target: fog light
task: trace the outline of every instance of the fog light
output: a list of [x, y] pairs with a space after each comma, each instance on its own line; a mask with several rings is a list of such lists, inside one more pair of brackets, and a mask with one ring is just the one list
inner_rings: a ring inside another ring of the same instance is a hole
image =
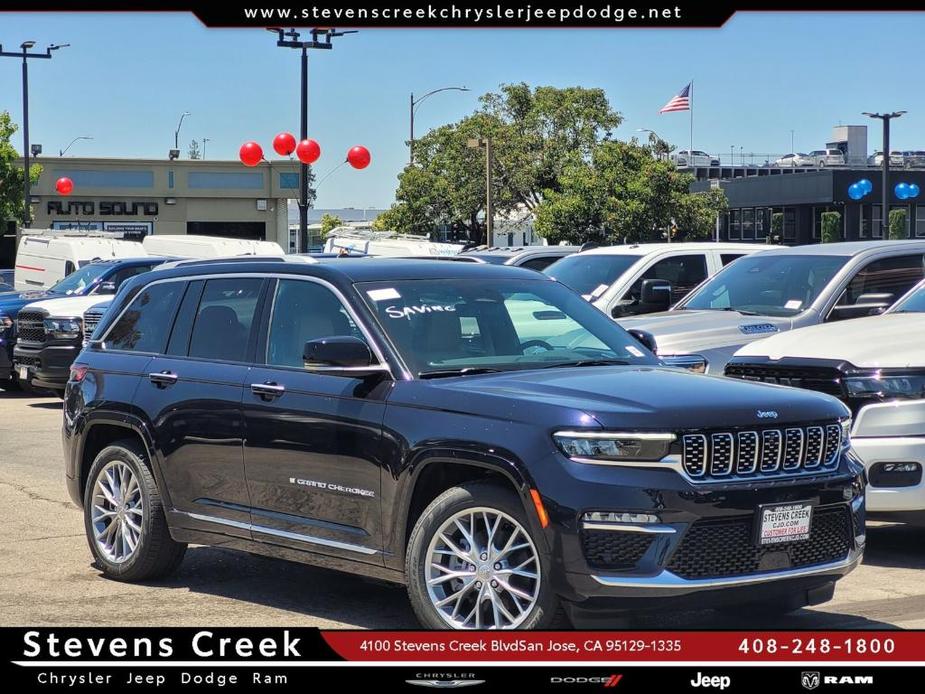
[[629, 513], [607, 512], [596, 511], [583, 513], [582, 521], [596, 522], [619, 523], [650, 524], [660, 523], [660, 520], [657, 515], [641, 513]]

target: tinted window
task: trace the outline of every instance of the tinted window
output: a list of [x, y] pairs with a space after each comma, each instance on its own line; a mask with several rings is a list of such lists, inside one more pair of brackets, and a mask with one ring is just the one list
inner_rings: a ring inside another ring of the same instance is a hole
[[630, 298], [636, 301], [640, 298], [642, 279], [660, 279], [669, 281], [671, 285], [671, 298], [672, 304], [685, 296], [696, 286], [707, 277], [706, 256], [701, 254], [678, 256], [664, 259], [657, 262], [647, 270], [643, 274], [633, 285], [626, 298]]
[[196, 316], [204, 283], [201, 279], [190, 282], [178, 310], [167, 348], [166, 353], [175, 356], [187, 356], [193, 322]]
[[163, 351], [175, 314], [175, 310], [185, 287], [185, 283], [178, 281], [150, 285], [139, 292], [126, 310], [109, 332], [104, 342], [105, 349], [123, 350], [154, 353], [159, 353]]
[[153, 265], [138, 265], [121, 268], [115, 272], [113, 276], [108, 279], [114, 283], [117, 289], [126, 280], [139, 274], [149, 271], [154, 266]]
[[189, 356], [224, 361], [246, 361], [250, 333], [263, 280], [258, 278], [229, 278], [210, 280], [206, 282], [195, 320], [190, 341]]
[[543, 272], [574, 290], [586, 298], [595, 299], [602, 294], [643, 256], [630, 254], [576, 254], [561, 259], [547, 267]]
[[543, 270], [554, 262], [560, 257], [556, 256], [544, 256], [542, 257], [536, 257], [525, 261], [518, 266], [536, 271], [541, 271]]
[[74, 272], [72, 263], [68, 262], [68, 265], [72, 268], [71, 273], [54, 285], [50, 291], [55, 294], [80, 295], [110, 269], [111, 265], [104, 263], [92, 263], [84, 266], [78, 271]]
[[721, 256], [721, 261], [723, 266], [725, 266], [746, 254], [742, 253], [735, 254], [731, 253], [722, 253]]
[[267, 346], [267, 364], [281, 366], [303, 367], [304, 344], [311, 340], [334, 336], [353, 336], [362, 338], [361, 334], [337, 297], [327, 288], [315, 282], [298, 280], [279, 280], [274, 301]]
[[913, 255], [893, 257], [871, 262], [859, 271], [850, 282], [837, 305], [851, 305], [857, 302], [858, 298], [866, 294], [884, 294], [883, 300], [890, 302], [894, 301], [904, 294], [923, 278], [923, 257], [920, 253]]

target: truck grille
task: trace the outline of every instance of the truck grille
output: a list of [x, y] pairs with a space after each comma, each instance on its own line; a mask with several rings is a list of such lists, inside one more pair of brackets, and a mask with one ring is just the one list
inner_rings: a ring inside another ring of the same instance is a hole
[[679, 577], [687, 579], [703, 579], [742, 576], [768, 571], [785, 570], [835, 562], [846, 558], [853, 544], [852, 522], [847, 504], [814, 508], [809, 540], [761, 547], [754, 543], [754, 514], [725, 519], [697, 521], [690, 527], [672, 556], [667, 568]]
[[101, 320], [105, 312], [105, 309], [94, 309], [90, 308], [84, 314], [83, 319], [84, 343], [88, 342], [91, 338], [94, 331]]
[[682, 449], [682, 464], [685, 472], [692, 478], [721, 480], [736, 476], [744, 477], [800, 474], [817, 469], [833, 469], [837, 464], [842, 441], [842, 431], [839, 422], [801, 427], [784, 427], [759, 430], [689, 433], [681, 435]]
[[20, 311], [17, 320], [17, 341], [21, 343], [39, 344], [43, 344], [46, 338], [44, 326], [44, 322], [45, 314], [37, 311]]
[[654, 536], [641, 533], [604, 530], [582, 530], [583, 551], [590, 567], [613, 570], [634, 568], [642, 558], [653, 542]]
[[785, 365], [730, 363], [725, 367], [725, 375], [729, 377], [788, 386], [817, 391], [842, 398], [843, 392], [841, 380], [842, 375], [837, 369], [829, 367], [808, 367]]

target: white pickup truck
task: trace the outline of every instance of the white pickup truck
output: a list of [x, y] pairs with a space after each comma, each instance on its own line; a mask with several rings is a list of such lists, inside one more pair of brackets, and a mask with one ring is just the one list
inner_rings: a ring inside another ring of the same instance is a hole
[[854, 418], [851, 434], [853, 449], [864, 462], [868, 476], [867, 517], [925, 523], [925, 483], [922, 476], [925, 463], [925, 285], [923, 281], [883, 315], [814, 326], [783, 333], [748, 344], [738, 350], [726, 367], [727, 376], [822, 391], [838, 397], [851, 408]]

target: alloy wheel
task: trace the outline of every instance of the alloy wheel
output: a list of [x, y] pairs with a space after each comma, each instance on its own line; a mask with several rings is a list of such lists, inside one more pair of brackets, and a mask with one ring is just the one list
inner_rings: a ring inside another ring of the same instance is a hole
[[128, 560], [134, 555], [142, 535], [144, 503], [137, 477], [127, 463], [120, 461], [111, 461], [99, 473], [94, 484], [92, 499], [91, 520], [96, 546], [102, 555], [110, 562], [120, 564]]
[[486, 506], [462, 510], [449, 517], [433, 535], [426, 554], [425, 578], [428, 594], [435, 610], [450, 627], [457, 629], [515, 629], [526, 620], [538, 600], [541, 583], [541, 567], [536, 547], [526, 531], [516, 519], [498, 510]]

